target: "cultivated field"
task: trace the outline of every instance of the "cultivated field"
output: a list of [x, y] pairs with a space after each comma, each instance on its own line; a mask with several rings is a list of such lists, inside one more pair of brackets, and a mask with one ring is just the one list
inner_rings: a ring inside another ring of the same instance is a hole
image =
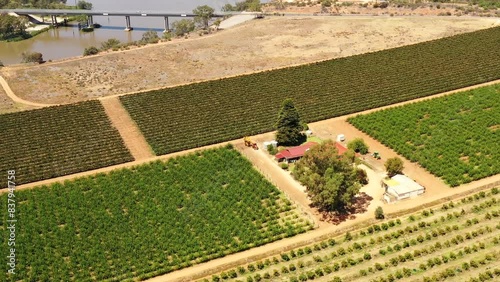
[[280, 103], [286, 98], [292, 98], [305, 121], [315, 121], [413, 99], [500, 78], [500, 50], [498, 46], [500, 27], [498, 27], [419, 44], [377, 52], [289, 68], [159, 90], [133, 95], [122, 96], [121, 100], [143, 133], [154, 151], [158, 155], [200, 146], [273, 130]]
[[[36, 110], [0, 115], [0, 131], [2, 135], [0, 154], [0, 172], [4, 173], [8, 170], [16, 170], [17, 185], [103, 167], [126, 162], [133, 160], [118, 133], [111, 125], [99, 101], [90, 101], [64, 106], [52, 107]], [[3, 180], [0, 187], [6, 187], [7, 183]]]
[[439, 208], [429, 209], [401, 218], [386, 220], [356, 232], [348, 233], [313, 245], [283, 253], [279, 256], [262, 260], [220, 273], [198, 281], [282, 281], [293, 282], [314, 280], [315, 281], [475, 281], [499, 280], [500, 276], [500, 268], [497, 263], [500, 256], [500, 210], [498, 189], [495, 188], [488, 192], [481, 192], [458, 201], [445, 203]]
[[[144, 279], [260, 245], [304, 232], [312, 226], [279, 190], [267, 181], [235, 150], [229, 147], [203, 151], [171, 159], [166, 162], [159, 161], [143, 165], [57, 184], [16, 192], [16, 216], [22, 219], [22, 226], [16, 238], [17, 275], [7, 276], [5, 270], [0, 273], [0, 281], [101, 281], [106, 280], [121, 281], [135, 278]], [[1, 221], [0, 236], [7, 239], [6, 221]], [[0, 195], [1, 206], [7, 206], [7, 195]]]
[[500, 138], [498, 132], [500, 128], [500, 84], [490, 86], [446, 96], [434, 99], [358, 116], [348, 119], [351, 124], [386, 145], [413, 162], [417, 162], [429, 171], [442, 179], [451, 186], [456, 186], [500, 173]]
[[[497, 18], [439, 17], [373, 17], [369, 16], [341, 17], [305, 17], [269, 17], [249, 22], [213, 35], [200, 37], [194, 33], [189, 39], [179, 38], [167, 43], [163, 43], [124, 52], [114, 52], [109, 54], [32, 66], [5, 67], [0, 69], [0, 73], [9, 83], [15, 93], [26, 100], [54, 104], [74, 102], [99, 97], [212, 79], [280, 67], [354, 55], [407, 45], [491, 27], [500, 23]], [[53, 59], [44, 54], [46, 60]]]

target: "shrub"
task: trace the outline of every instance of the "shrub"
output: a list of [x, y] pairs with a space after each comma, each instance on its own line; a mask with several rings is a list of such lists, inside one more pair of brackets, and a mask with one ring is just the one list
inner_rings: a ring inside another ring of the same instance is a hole
[[83, 56], [86, 56], [95, 55], [99, 53], [99, 51], [95, 46], [91, 46], [86, 48], [85, 47], [83, 54]]
[[37, 52], [23, 52], [22, 55], [22, 62], [25, 63], [38, 63], [40, 64], [44, 62], [42, 53]]
[[351, 241], [353, 238], [351, 234], [349, 233], [351, 232], [347, 232], [345, 235], [345, 241]]
[[368, 149], [369, 149], [367, 145], [362, 138], [356, 138], [347, 143], [347, 148], [353, 150], [358, 153], [363, 154], [363, 155], [368, 153]]
[[375, 211], [375, 218], [378, 219], [384, 219], [385, 217], [382, 207], [378, 206]]
[[289, 167], [289, 165], [288, 164], [283, 162], [283, 163], [280, 164], [280, 166], [283, 170], [287, 170]]
[[101, 50], [106, 50], [115, 48], [119, 48], [121, 44], [121, 42], [117, 39], [115, 38], [111, 38], [106, 41], [101, 43]]
[[146, 31], [148, 32], [143, 33], [142, 37], [140, 41], [143, 43], [149, 44], [158, 43], [158, 42], [160, 39], [157, 32], [153, 30]]

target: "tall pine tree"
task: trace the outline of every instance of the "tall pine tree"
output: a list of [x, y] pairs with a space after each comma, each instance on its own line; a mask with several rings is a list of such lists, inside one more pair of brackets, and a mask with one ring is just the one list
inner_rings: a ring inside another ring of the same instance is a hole
[[282, 104], [281, 110], [278, 115], [278, 119], [276, 123], [277, 132], [276, 133], [276, 140], [280, 145], [289, 146], [298, 145], [306, 140], [306, 136], [302, 132], [303, 127], [301, 123], [299, 114], [293, 103], [292, 99], [285, 99]]

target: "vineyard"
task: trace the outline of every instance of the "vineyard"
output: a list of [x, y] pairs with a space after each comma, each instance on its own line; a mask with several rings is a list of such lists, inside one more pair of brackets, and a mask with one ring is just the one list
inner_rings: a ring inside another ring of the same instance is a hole
[[[122, 163], [133, 160], [128, 150], [124, 145], [119, 133], [112, 127], [99, 101], [92, 101], [75, 104], [53, 107], [36, 110], [0, 115], [0, 132], [2, 132], [0, 155], [0, 172], [5, 176], [7, 170], [16, 170], [17, 184], [22, 184]], [[3, 180], [0, 189], [8, 184]]]
[[500, 78], [500, 49], [498, 45], [500, 38], [500, 27], [475, 32], [393, 49], [289, 68], [153, 91], [120, 97], [122, 102], [138, 125], [156, 154], [159, 155], [273, 130], [281, 102], [286, 98], [292, 98], [304, 120], [308, 122], [316, 121], [417, 98]]
[[[250, 163], [230, 146], [196, 153], [162, 162], [158, 161], [128, 169], [123, 169], [50, 186], [16, 192], [17, 211], [16, 216], [23, 219], [16, 238], [16, 255], [18, 262], [16, 275], [7, 276], [5, 271], [0, 272], [0, 281], [98, 281], [144, 279], [294, 235], [310, 229], [312, 224], [300, 215], [300, 211], [254, 169]], [[0, 236], [7, 239], [6, 219], [3, 215]], [[0, 198], [0, 205], [7, 206], [7, 197], [4, 193]], [[2, 248], [2, 256], [7, 257], [7, 248]]]
[[391, 281], [495, 281], [500, 281], [500, 267], [498, 263], [500, 256], [500, 197], [499, 190], [495, 188], [488, 192], [482, 192], [455, 202], [451, 201], [438, 208], [423, 210], [407, 217], [382, 221], [359, 231], [345, 234], [316, 244], [292, 250], [273, 257], [237, 267], [198, 281], [198, 282], [237, 281], [255, 282], [260, 281], [284, 281], [288, 282], [311, 281], [370, 281], [374, 282]]
[[441, 178], [451, 186], [455, 186], [500, 173], [500, 136], [498, 131], [500, 127], [500, 84], [495, 85], [421, 102], [385, 110], [366, 115], [361, 115], [348, 119], [350, 123], [412, 161], [418, 163], [432, 173]]

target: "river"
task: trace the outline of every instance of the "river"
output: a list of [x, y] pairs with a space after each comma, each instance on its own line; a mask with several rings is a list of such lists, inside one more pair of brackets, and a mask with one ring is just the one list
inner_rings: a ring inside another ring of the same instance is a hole
[[[159, 17], [131, 17], [131, 25], [135, 30], [128, 32], [124, 31], [125, 23], [125, 17], [114, 17], [100, 16], [94, 18], [94, 23], [100, 23], [103, 27], [89, 33], [80, 32], [76, 27], [60, 27], [41, 34], [27, 40], [16, 42], [0, 42], [0, 61], [6, 65], [11, 64], [16, 64], [21, 62], [21, 54], [24, 52], [39, 52], [43, 54], [44, 60], [52, 60], [83, 55], [83, 51], [86, 47], [93, 46], [99, 47], [101, 43], [111, 38], [115, 38], [123, 42], [128, 42], [141, 39], [143, 33], [149, 29], [153, 29], [159, 32], [163, 31], [164, 23], [163, 18]], [[114, 0], [87, 0], [87, 2], [92, 2], [94, 10], [141, 11], [157, 11], [190, 12], [199, 5], [208, 5], [219, 11], [225, 4], [229, 3], [234, 4], [236, 0], [122, 0], [118, 1]], [[74, 5], [77, 0], [67, 0], [67, 5]], [[176, 19], [170, 19], [170, 24]]]

